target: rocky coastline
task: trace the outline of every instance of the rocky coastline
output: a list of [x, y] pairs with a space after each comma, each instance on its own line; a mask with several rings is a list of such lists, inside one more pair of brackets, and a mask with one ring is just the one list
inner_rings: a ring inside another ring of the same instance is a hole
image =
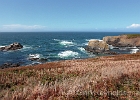
[[[121, 35], [119, 36], [107, 36], [103, 37], [103, 40], [97, 40], [95, 39], [89, 40], [88, 44], [85, 48], [86, 51], [94, 54], [99, 54], [116, 55], [120, 53], [118, 52], [111, 51], [110, 46], [112, 46], [116, 49], [129, 47], [127, 48], [135, 48], [133, 47], [137, 48], [137, 52], [140, 52], [140, 36], [138, 35], [134, 36], [136, 35]], [[1, 47], [0, 46], [0, 51], [8, 51], [13, 50], [11, 51], [22, 49], [23, 47], [24, 46], [17, 42], [13, 43], [12, 44]], [[21, 66], [22, 65], [18, 62], [19, 63], [13, 63], [5, 62], [4, 64], [0, 65], [0, 69], [8, 68], [17, 67]], [[33, 61], [45, 62], [48, 60], [45, 58], [40, 58], [40, 55], [35, 55], [31, 54], [28, 56], [30, 56], [28, 60]]]
[[94, 54], [118, 54], [118, 52], [113, 52], [111, 51], [109, 46], [113, 46], [115, 48], [135, 48], [139, 49], [136, 51], [139, 52], [140, 50], [140, 35], [134, 34], [130, 34], [128, 35], [111, 36], [107, 36], [103, 37], [103, 38], [102, 42], [101, 40], [91, 40], [88, 42], [88, 46], [85, 47], [85, 48], [88, 52], [92, 52]]

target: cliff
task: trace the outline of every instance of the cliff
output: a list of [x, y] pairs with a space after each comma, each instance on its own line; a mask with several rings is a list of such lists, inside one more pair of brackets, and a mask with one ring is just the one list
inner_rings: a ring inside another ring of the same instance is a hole
[[130, 34], [126, 35], [114, 36], [109, 36], [103, 37], [103, 41], [110, 45], [117, 47], [136, 47], [134, 46], [139, 47], [140, 47], [140, 34]]

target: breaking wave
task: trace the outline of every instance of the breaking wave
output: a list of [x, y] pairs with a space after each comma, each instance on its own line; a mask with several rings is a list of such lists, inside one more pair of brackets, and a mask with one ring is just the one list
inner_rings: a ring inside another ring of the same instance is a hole
[[74, 52], [69, 50], [61, 52], [57, 55], [61, 58], [65, 58], [74, 57], [78, 57], [79, 53], [78, 55], [78, 52]]
[[82, 47], [78, 47], [78, 48], [81, 52], [85, 52], [85, 49]]
[[60, 45], [65, 46], [74, 46], [75, 44], [73, 41], [69, 40], [65, 40], [53, 39], [55, 41], [59, 43]]
[[136, 53], [140, 50], [136, 47], [135, 47], [133, 48], [132, 48], [130, 52], [131, 54]]
[[75, 44], [71, 41], [62, 40], [60, 43], [60, 44], [65, 46], [68, 45], [73, 45]]
[[32, 49], [32, 47], [28, 45], [24, 45], [22, 49], [20, 50], [23, 51], [29, 51], [27, 50]]
[[43, 56], [41, 54], [29, 54], [29, 59], [39, 59]]

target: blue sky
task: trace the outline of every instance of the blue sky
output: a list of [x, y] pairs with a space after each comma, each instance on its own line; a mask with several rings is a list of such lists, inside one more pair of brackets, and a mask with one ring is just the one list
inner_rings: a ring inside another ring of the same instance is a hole
[[113, 31], [140, 32], [140, 0], [0, 0], [0, 32], [6, 32], [13, 31], [11, 32], [22, 31], [20, 32], [29, 31], [94, 31]]

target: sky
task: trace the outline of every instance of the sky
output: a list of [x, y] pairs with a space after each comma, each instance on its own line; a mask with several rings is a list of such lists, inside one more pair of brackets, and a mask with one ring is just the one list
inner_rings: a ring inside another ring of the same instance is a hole
[[0, 0], [0, 32], [36, 32], [41, 31], [45, 32], [56, 31], [84, 31], [97, 32], [104, 31], [123, 32], [121, 31], [130, 32], [140, 32], [140, 0]]

